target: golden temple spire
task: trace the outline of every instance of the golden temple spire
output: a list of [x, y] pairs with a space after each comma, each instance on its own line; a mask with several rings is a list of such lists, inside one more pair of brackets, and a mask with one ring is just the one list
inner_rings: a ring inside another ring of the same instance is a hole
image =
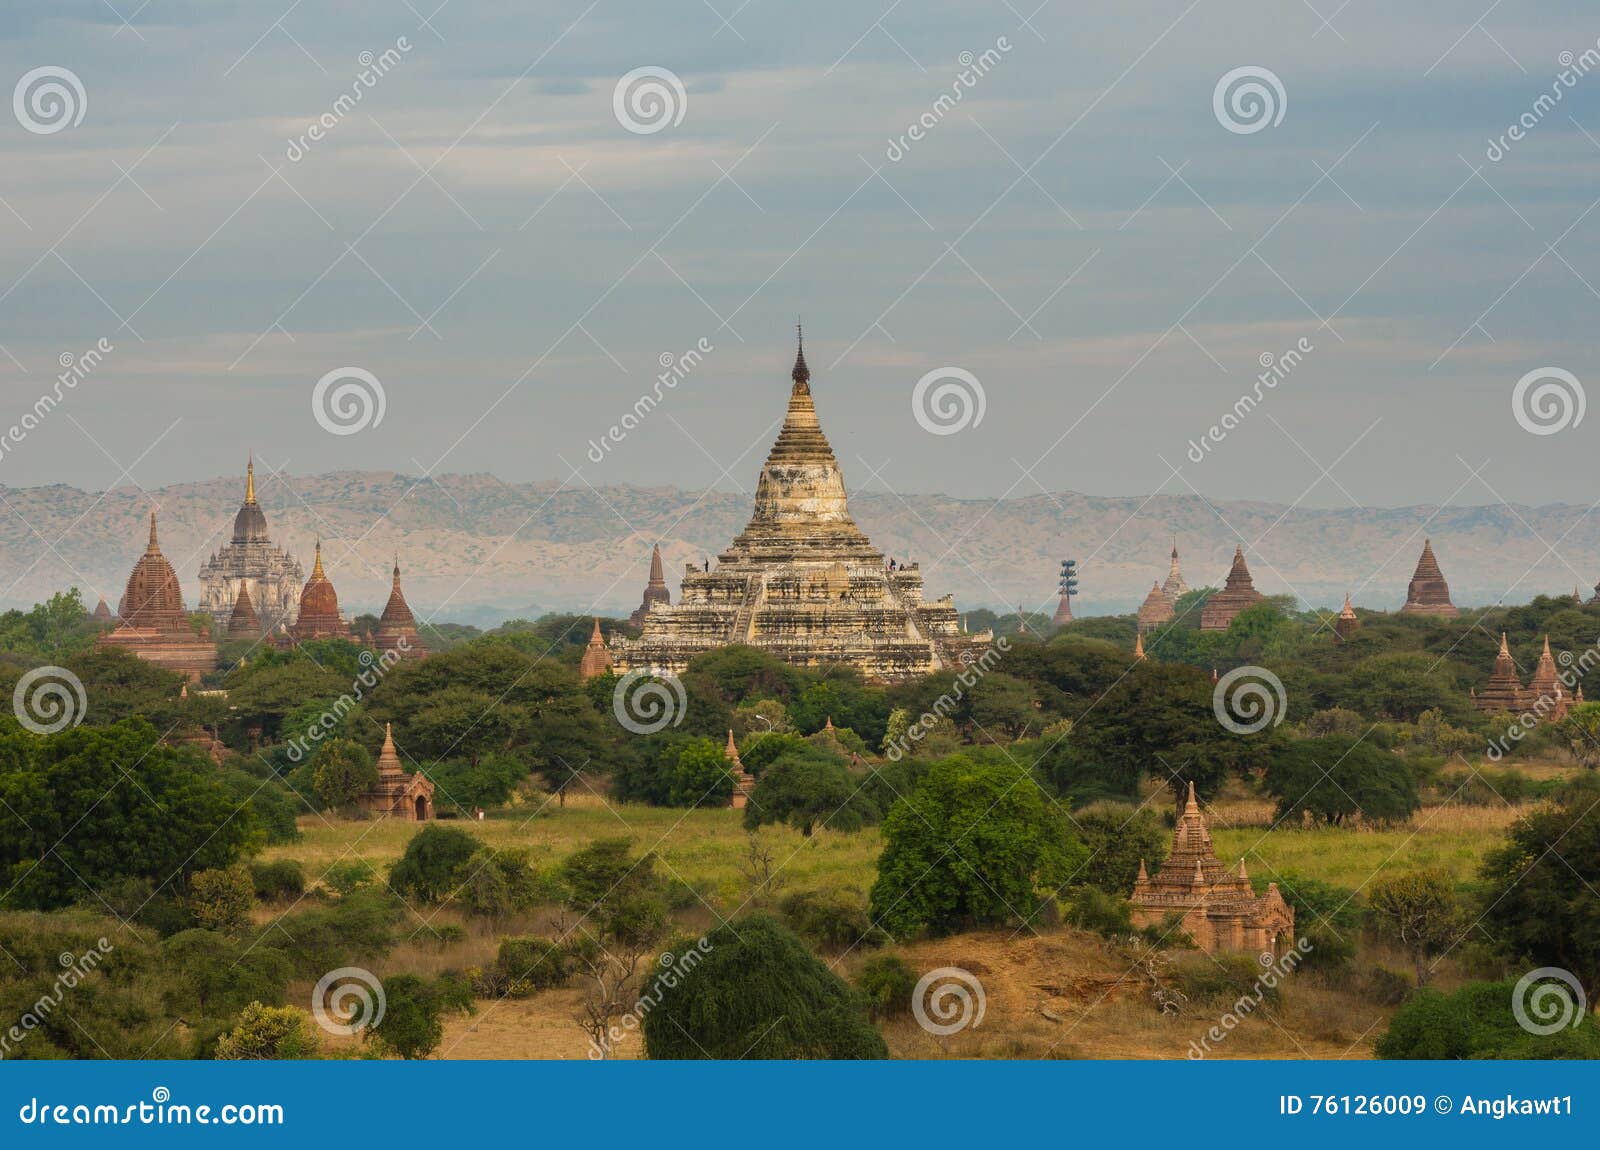
[[1135, 660], [1143, 661], [1147, 658], [1143, 645], [1141, 632], [1136, 632], [1136, 641], [1134, 651]]
[[315, 546], [315, 554], [313, 570], [311, 574], [311, 579], [326, 578], [323, 567], [321, 552], [320, 539], [318, 539]]
[[253, 471], [253, 452], [247, 459], [247, 489], [245, 499], [245, 504], [252, 504], [256, 502]]

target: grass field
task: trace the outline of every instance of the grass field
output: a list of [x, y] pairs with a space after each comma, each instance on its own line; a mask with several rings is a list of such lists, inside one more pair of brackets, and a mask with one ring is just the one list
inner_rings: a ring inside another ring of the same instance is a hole
[[[1178, 1016], [1158, 1012], [1125, 952], [1095, 936], [1058, 926], [1034, 931], [987, 932], [913, 942], [892, 948], [920, 971], [957, 966], [981, 978], [989, 999], [984, 1025], [946, 1038], [933, 1037], [910, 1019], [890, 1020], [882, 1028], [894, 1056], [917, 1058], [1182, 1058], [1225, 1006], [1193, 1002]], [[750, 840], [737, 813], [725, 809], [692, 811], [618, 804], [592, 793], [570, 798], [567, 804], [511, 808], [481, 822], [457, 823], [492, 846], [528, 849], [537, 867], [547, 869], [578, 848], [598, 838], [621, 836], [656, 854], [664, 874], [693, 890], [675, 917], [680, 928], [698, 932], [748, 911], [757, 883], [749, 864]], [[1483, 856], [1526, 807], [1427, 805], [1405, 824], [1386, 828], [1274, 827], [1271, 805], [1240, 790], [1208, 809], [1217, 855], [1229, 864], [1242, 856], [1256, 878], [1293, 873], [1359, 891], [1380, 871], [1442, 865], [1462, 883], [1473, 881]], [[1362, 995], [1359, 978], [1335, 985], [1301, 975], [1281, 1003], [1242, 1022], [1210, 1056], [1229, 1058], [1368, 1058], [1390, 1012]], [[589, 1044], [578, 1024], [583, 991], [566, 987], [518, 1000], [480, 1000], [475, 1015], [449, 1019], [441, 1058], [585, 1058]], [[556, 912], [549, 909], [494, 928], [447, 908], [415, 908], [408, 940], [379, 964], [380, 972], [410, 971], [427, 975], [488, 964], [504, 933], [554, 933]], [[874, 879], [881, 838], [875, 828], [850, 834], [819, 831], [809, 839], [788, 828], [767, 827], [758, 835], [782, 881], [780, 895], [813, 888], [852, 888], [864, 898]], [[271, 849], [265, 857], [298, 859], [313, 882], [332, 863], [364, 860], [382, 873], [404, 850], [416, 824], [333, 820], [306, 816], [300, 842]], [[1361, 962], [1405, 969], [1405, 958], [1366, 942]], [[823, 958], [849, 979], [869, 954], [859, 950]], [[461, 925], [465, 938], [441, 944], [431, 929], [443, 921]], [[635, 1036], [615, 1050], [618, 1057], [641, 1056]], [[1212, 961], [1191, 951], [1172, 956], [1175, 965]], [[1446, 986], [1459, 977], [1446, 969], [1439, 978]]]

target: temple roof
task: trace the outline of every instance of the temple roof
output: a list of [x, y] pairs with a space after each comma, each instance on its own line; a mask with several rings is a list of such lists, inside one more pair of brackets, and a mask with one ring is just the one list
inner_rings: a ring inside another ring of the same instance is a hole
[[186, 632], [190, 630], [178, 580], [170, 563], [161, 553], [157, 537], [156, 514], [153, 510], [150, 515], [147, 548], [136, 563], [128, 579], [119, 612], [123, 624], [130, 627]]
[[256, 500], [253, 473], [253, 457], [247, 463], [247, 485], [245, 498], [235, 517], [232, 538], [234, 542], [239, 543], [268, 540], [269, 535], [266, 517]]
[[241, 581], [228, 626], [229, 634], [259, 634], [261, 630], [260, 622], [252, 602], [247, 581]]
[[[414, 624], [414, 616], [407, 603], [402, 592], [397, 556], [393, 568], [391, 593], [379, 621], [384, 624]], [[320, 553], [317, 561], [320, 563]]]

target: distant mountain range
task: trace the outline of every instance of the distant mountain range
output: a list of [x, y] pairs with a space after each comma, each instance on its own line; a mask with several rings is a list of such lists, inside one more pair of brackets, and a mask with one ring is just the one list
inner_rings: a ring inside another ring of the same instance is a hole
[[[1058, 563], [1071, 556], [1081, 564], [1078, 615], [1131, 612], [1166, 571], [1175, 538], [1189, 585], [1220, 584], [1241, 536], [1258, 590], [1296, 595], [1308, 606], [1337, 606], [1348, 589], [1359, 607], [1398, 608], [1424, 539], [1430, 536], [1457, 605], [1526, 601], [1537, 593], [1569, 593], [1579, 584], [1586, 598], [1600, 573], [1600, 516], [1572, 505], [1327, 510], [1181, 496], [1105, 497], [1066, 493], [993, 500], [862, 492], [851, 496], [852, 514], [884, 554], [921, 563], [929, 598], [952, 593], [961, 608], [1052, 610]], [[390, 472], [340, 472], [314, 476], [258, 477], [258, 494], [273, 533], [309, 570], [314, 541], [323, 539], [324, 560], [347, 614], [379, 609], [387, 596], [390, 564], [398, 553], [407, 597], [419, 616], [484, 625], [554, 609], [625, 615], [639, 604], [652, 543], [660, 541], [674, 598], [684, 566], [715, 556], [747, 522], [752, 499], [743, 493], [542, 482], [512, 486], [486, 474], [418, 479]], [[192, 607], [199, 563], [228, 540], [244, 484], [236, 476], [142, 491], [130, 487], [95, 493], [63, 485], [0, 489], [0, 605], [24, 607], [68, 586], [79, 585], [89, 606], [102, 594], [114, 609], [132, 564], [145, 547], [147, 511], [158, 507], [162, 549], [177, 569]]]

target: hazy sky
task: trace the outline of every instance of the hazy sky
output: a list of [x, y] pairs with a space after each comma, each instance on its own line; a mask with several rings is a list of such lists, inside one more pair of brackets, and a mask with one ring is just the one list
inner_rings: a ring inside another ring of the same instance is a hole
[[[17, 419], [55, 386], [59, 360], [105, 341], [112, 349], [22, 441], [0, 440], [0, 485], [160, 483], [237, 472], [246, 450], [289, 470], [492, 471], [504, 479], [750, 487], [784, 402], [796, 315], [803, 315], [818, 407], [852, 485], [981, 497], [1063, 490], [1249, 497], [1311, 505], [1591, 501], [1599, 414], [1547, 436], [1526, 431], [1512, 410], [1518, 380], [1551, 367], [1593, 386], [1600, 301], [1600, 61], [1594, 5], [1353, 0], [877, 3], [752, 0], [381, 0], [14, 0], [0, 11], [0, 69], [15, 98], [0, 127], [0, 425]], [[313, 415], [317, 381], [341, 367], [369, 371], [383, 389], [383, 419], [354, 434], [332, 435]], [[946, 367], [968, 372], [983, 395], [982, 420], [952, 435], [930, 434], [912, 414], [918, 380]], [[661, 361], [703, 341], [712, 349], [625, 438], [590, 449], [652, 385]], [[1255, 383], [1261, 356], [1311, 349], [1223, 439], [1192, 447]], [[614, 107], [619, 79], [638, 68], [666, 69], [664, 121]], [[1238, 68], [1268, 73], [1264, 122], [1232, 109], [1218, 82]], [[83, 92], [55, 74], [67, 108], [32, 107], [26, 74], [65, 68]]]

